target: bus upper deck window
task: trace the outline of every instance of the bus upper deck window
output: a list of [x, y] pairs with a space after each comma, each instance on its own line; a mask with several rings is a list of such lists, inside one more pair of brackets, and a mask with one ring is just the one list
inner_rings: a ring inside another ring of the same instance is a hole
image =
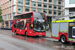
[[31, 19], [33, 16], [33, 14], [31, 14]]

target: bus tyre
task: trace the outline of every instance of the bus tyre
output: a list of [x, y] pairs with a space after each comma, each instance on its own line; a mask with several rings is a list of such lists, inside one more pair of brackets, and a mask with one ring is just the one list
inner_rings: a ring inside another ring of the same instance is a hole
[[15, 34], [16, 36], [16, 32], [15, 30]]
[[29, 33], [25, 32], [25, 36], [27, 36], [27, 34]]
[[62, 35], [60, 40], [61, 40], [62, 43], [65, 44], [67, 43], [66, 38], [64, 35]]

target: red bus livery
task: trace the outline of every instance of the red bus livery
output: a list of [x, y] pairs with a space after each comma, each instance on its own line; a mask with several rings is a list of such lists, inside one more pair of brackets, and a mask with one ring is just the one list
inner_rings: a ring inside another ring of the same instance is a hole
[[45, 14], [44, 13], [36, 12], [31, 12], [22, 14], [18, 15], [15, 15], [14, 17], [12, 29], [12, 32], [16, 34], [20, 34], [28, 36], [46, 36], [46, 26], [47, 18]]

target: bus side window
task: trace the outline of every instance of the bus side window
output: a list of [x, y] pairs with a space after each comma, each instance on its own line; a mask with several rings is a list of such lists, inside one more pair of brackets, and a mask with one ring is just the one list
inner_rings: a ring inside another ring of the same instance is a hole
[[31, 13], [30, 15], [32, 19], [33, 15], [33, 14]]
[[16, 25], [14, 23], [14, 28], [16, 28]]

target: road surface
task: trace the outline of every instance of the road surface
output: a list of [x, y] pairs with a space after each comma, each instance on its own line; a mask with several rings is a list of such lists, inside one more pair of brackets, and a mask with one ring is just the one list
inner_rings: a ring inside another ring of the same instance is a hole
[[53, 40], [52, 38], [40, 37], [26, 37], [22, 35], [16, 35], [12, 34], [12, 31], [10, 30], [0, 30], [0, 50], [75, 50], [75, 45], [67, 44], [61, 44], [63, 43], [56, 41], [58, 40]]

